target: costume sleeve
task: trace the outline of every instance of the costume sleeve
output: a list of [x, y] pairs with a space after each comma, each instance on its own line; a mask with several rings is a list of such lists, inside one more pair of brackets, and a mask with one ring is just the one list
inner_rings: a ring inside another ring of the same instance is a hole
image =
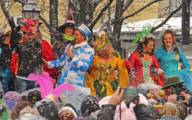
[[48, 62], [48, 68], [60, 67], [64, 65], [66, 60], [70, 59], [69, 58], [65, 53], [58, 59], [53, 61]]
[[186, 70], [190, 70], [190, 65], [183, 52], [179, 47], [178, 51], [179, 49], [180, 59], [181, 63], [182, 61], [183, 69]]
[[114, 118], [116, 106], [112, 105], [103, 105], [99, 113], [98, 112], [97, 120], [113, 120]]
[[19, 60], [18, 55], [15, 51], [14, 53], [13, 51], [11, 60], [10, 69], [11, 73], [15, 75], [18, 73], [18, 58]]
[[93, 61], [95, 51], [94, 53], [94, 50], [91, 48], [87, 48], [86, 50], [82, 51], [84, 53], [81, 53], [78, 57], [78, 55], [73, 57], [72, 61], [72, 65], [76, 66], [79, 70], [83, 71], [87, 71], [91, 65]]
[[162, 53], [160, 49], [160, 47], [155, 53], [156, 58], [158, 61], [159, 63], [159, 59], [161, 58], [161, 53]]
[[120, 77], [119, 86], [122, 88], [127, 88], [128, 86], [128, 80], [129, 82], [128, 74], [125, 64], [124, 60], [122, 60], [119, 58], [118, 57], [118, 62], [119, 76]]
[[42, 57], [46, 60], [53, 60], [54, 58], [54, 54], [53, 50], [50, 45], [46, 40], [42, 40], [41, 46], [42, 48]]
[[130, 71], [132, 67], [128, 59], [125, 59], [124, 62], [128, 72], [130, 72]]
[[155, 56], [155, 55], [152, 56], [153, 62], [153, 66], [157, 69], [161, 68], [160, 67], [159, 63], [158, 62], [156, 57]]
[[134, 51], [134, 54], [133, 52], [129, 58], [129, 62], [131, 67], [135, 67], [134, 66], [136, 59], [136, 53]]

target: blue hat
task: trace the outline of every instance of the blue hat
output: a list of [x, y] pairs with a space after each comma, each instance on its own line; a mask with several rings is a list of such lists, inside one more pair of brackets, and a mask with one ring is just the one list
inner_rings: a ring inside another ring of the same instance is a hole
[[91, 35], [91, 31], [85, 24], [81, 24], [77, 29], [81, 31], [81, 32], [85, 37], [89, 37]]

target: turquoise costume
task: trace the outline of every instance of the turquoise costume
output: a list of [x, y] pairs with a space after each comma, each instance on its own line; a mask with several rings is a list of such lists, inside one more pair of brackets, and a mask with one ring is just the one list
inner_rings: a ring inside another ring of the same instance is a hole
[[[192, 74], [190, 74], [190, 65], [183, 52], [180, 48], [177, 48], [177, 50], [167, 51], [162, 47], [156, 51], [156, 58], [157, 58], [159, 63], [161, 67], [164, 71], [166, 79], [168, 77], [173, 77], [175, 76], [179, 78], [184, 84], [187, 88], [188, 90], [192, 91]], [[180, 62], [182, 64], [182, 68], [180, 71], [178, 68]]]

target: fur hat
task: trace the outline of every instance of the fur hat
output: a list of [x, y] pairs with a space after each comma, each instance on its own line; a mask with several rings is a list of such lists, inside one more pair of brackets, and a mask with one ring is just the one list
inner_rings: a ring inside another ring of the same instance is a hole
[[18, 92], [12, 91], [10, 91], [6, 93], [3, 97], [3, 98], [5, 101], [10, 111], [11, 110], [12, 110], [17, 102], [17, 101], [21, 100], [21, 96]]

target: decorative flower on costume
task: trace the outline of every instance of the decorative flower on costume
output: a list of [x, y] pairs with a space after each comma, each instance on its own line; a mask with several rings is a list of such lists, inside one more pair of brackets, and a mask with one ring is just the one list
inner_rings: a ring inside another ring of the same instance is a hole
[[[40, 25], [38, 20], [36, 20], [29, 18], [24, 18], [24, 20], [23, 18], [21, 22], [22, 24], [21, 28], [20, 28], [23, 33], [23, 34], [27, 34], [31, 36], [36, 34], [38, 31], [38, 29], [39, 25]], [[24, 43], [28, 40], [30, 39], [22, 39], [18, 42], [20, 43]]]

